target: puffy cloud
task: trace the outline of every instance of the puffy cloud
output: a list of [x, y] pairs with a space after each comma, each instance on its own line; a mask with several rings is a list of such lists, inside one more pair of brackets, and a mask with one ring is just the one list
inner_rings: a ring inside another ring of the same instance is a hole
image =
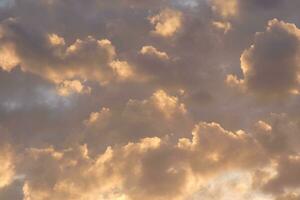
[[264, 189], [273, 193], [281, 194], [285, 192], [290, 190], [291, 191], [299, 189], [300, 185], [299, 178], [300, 174], [299, 173], [300, 161], [300, 157], [297, 155], [292, 155], [288, 157], [284, 157], [280, 159], [276, 170], [277, 170], [277, 174], [273, 177], [264, 185]]
[[[101, 199], [106, 200], [167, 199], [174, 200], [197, 199], [239, 199], [278, 200], [299, 198], [298, 164], [299, 146], [299, 95], [291, 95], [287, 98], [256, 98], [261, 97], [281, 97], [291, 93], [298, 93], [298, 72], [299, 4], [299, 0], [212, 0], [206, 1], [190, 0], [183, 2], [179, 0], [110, 0], [75, 0], [71, 1], [49, 0], [17, 0], [8, 6], [0, 4], [0, 126], [8, 130], [9, 140], [1, 138], [0, 159], [3, 164], [0, 168], [0, 200], [51, 200], [72, 199], [87, 200]], [[237, 93], [232, 88], [242, 91]]]
[[5, 141], [1, 141], [0, 154], [0, 164], [1, 162], [0, 171], [0, 189], [6, 186], [7, 186], [13, 182], [15, 174], [15, 160], [14, 155], [12, 151], [12, 148], [10, 144], [6, 144]]
[[169, 96], [162, 90], [157, 90], [159, 91], [155, 92], [151, 98], [152, 101], [156, 107], [164, 113], [167, 118], [173, 117], [175, 113], [176, 115], [176, 112], [183, 114], [187, 113], [186, 112], [186, 110], [184, 104], [182, 104], [178, 103], [178, 99], [175, 97]]
[[[86, 153], [86, 148], [83, 146], [75, 149], [66, 150], [62, 152], [56, 151], [51, 147], [43, 149], [28, 149], [26, 153], [26, 157], [22, 166], [23, 170], [26, 174], [23, 187], [24, 199], [36, 200], [45, 199], [53, 199], [74, 198], [78, 199], [87, 194], [81, 194], [83, 189], [87, 189], [89, 182], [85, 180], [86, 176], [79, 177], [73, 176], [77, 173], [81, 173], [83, 174], [87, 173], [90, 161]], [[80, 186], [87, 187], [82, 189]]]
[[273, 114], [268, 118], [269, 122], [259, 121], [256, 123], [254, 133], [257, 139], [271, 155], [277, 156], [280, 155], [282, 156], [291, 154], [298, 153], [300, 149], [299, 148], [295, 141], [299, 140], [298, 130], [299, 128], [299, 120], [294, 120], [283, 114]]
[[285, 1], [273, 0], [248, 0], [250, 1], [244, 0], [210, 0], [209, 2], [213, 11], [217, 14], [226, 19], [239, 18], [243, 17], [250, 11], [255, 12], [266, 11], [277, 11], [275, 10], [281, 7], [279, 6], [285, 7], [288, 5], [298, 5], [296, 1], [293, 0], [289, 2]]
[[134, 76], [134, 73], [132, 67], [125, 61], [121, 61], [117, 60], [112, 62], [111, 62], [110, 66], [113, 70], [115, 73], [117, 77], [118, 78], [122, 80], [125, 80], [130, 78]]
[[[154, 92], [152, 96], [144, 100], [129, 100], [123, 109], [107, 108], [103, 107], [97, 112], [92, 112], [87, 120], [83, 121], [86, 127], [85, 139], [90, 146], [97, 151], [102, 150], [108, 145], [118, 144], [119, 143], [123, 144], [132, 141], [136, 141], [145, 137], [162, 137], [174, 134], [177, 138], [185, 134], [192, 126], [193, 121], [192, 120], [187, 113], [185, 106], [177, 97], [168, 95], [165, 91], [159, 90]], [[102, 144], [97, 143], [101, 140]]]
[[150, 22], [155, 26], [155, 31], [154, 29], [153, 33], [159, 35], [163, 37], [168, 37], [172, 36], [181, 28], [182, 24], [182, 17], [183, 17], [180, 11], [175, 10], [171, 9], [163, 9], [159, 14], [149, 17]]
[[84, 86], [81, 82], [77, 80], [73, 80], [71, 81], [65, 80], [59, 85], [57, 91], [58, 89], [58, 94], [62, 96], [67, 96], [73, 93], [89, 93], [91, 92], [91, 88]]
[[143, 46], [141, 50], [140, 51], [141, 54], [150, 56], [154, 56], [159, 58], [163, 60], [168, 60], [169, 58], [169, 57], [166, 52], [162, 52], [156, 49], [155, 47], [151, 46]]
[[65, 41], [64, 38], [61, 37], [55, 34], [49, 34], [48, 37], [50, 44], [54, 46], [63, 46], [65, 45]]
[[221, 200], [230, 199], [257, 200], [269, 200], [273, 199], [271, 196], [265, 195], [261, 192], [257, 190], [253, 189], [252, 184], [253, 184], [253, 180], [250, 173], [243, 171], [235, 171], [227, 174], [218, 176], [209, 181], [207, 185], [200, 190], [195, 196], [195, 198], [204, 199], [216, 199], [216, 198]]
[[[252, 152], [247, 149], [249, 153], [239, 152], [238, 158], [233, 159], [229, 167], [226, 163], [226, 159], [236, 156], [236, 147], [249, 148], [248, 145], [253, 145], [252, 148], [257, 148], [248, 136], [241, 133], [233, 133], [223, 129], [220, 125], [213, 123], [201, 123], [194, 129], [192, 141], [188, 142], [188, 139], [181, 139], [175, 146], [168, 138], [162, 139], [156, 137], [148, 138], [144, 138], [136, 142], [130, 142], [126, 144], [109, 147], [103, 152], [92, 157], [90, 155], [89, 150], [86, 145], [60, 151], [56, 150], [51, 147], [43, 149], [28, 149], [24, 158], [22, 167], [23, 171], [26, 175], [23, 190], [25, 199], [31, 199], [35, 200], [44, 199], [53, 199], [58, 200], [67, 198], [86, 199], [93, 199], [97, 198], [104, 199], [124, 198], [133, 200], [142, 198], [159, 200], [164, 199], [180, 200], [185, 199], [198, 189], [208, 184], [204, 181], [212, 180], [213, 175], [226, 176], [226, 171], [236, 169], [244, 169], [255, 164], [253, 157], [257, 152]], [[101, 114], [103, 115], [107, 114], [108, 110], [104, 109]], [[211, 150], [215, 149], [215, 153], [220, 155], [213, 156]], [[212, 162], [219, 166], [218, 171], [212, 164]], [[195, 157], [198, 161], [203, 160], [195, 165]], [[216, 138], [207, 136], [212, 133]], [[95, 114], [94, 119], [101, 116]], [[237, 186], [238, 188], [243, 189], [243, 186]]]
[[[246, 133], [242, 131], [232, 132], [226, 130], [222, 128], [219, 124], [215, 123], [207, 123], [204, 122], [197, 124], [193, 131], [193, 136], [192, 140], [181, 139], [179, 143], [179, 147], [184, 149], [188, 149], [191, 151], [193, 159], [192, 160], [192, 166], [194, 170], [204, 175], [209, 175], [218, 171], [231, 170], [237, 168], [249, 168], [256, 167], [265, 162], [265, 155], [263, 150], [260, 145], [256, 140]], [[238, 154], [236, 151], [238, 148]], [[250, 151], [248, 150], [253, 149]]]
[[245, 80], [236, 81], [230, 76], [227, 78], [228, 82], [235, 82], [238, 84], [242, 81], [249, 90], [264, 96], [271, 96], [280, 97], [283, 95], [290, 93], [297, 93], [299, 85], [299, 58], [300, 32], [298, 28], [293, 24], [283, 22], [276, 19], [270, 20], [265, 32], [256, 33], [255, 41], [253, 45], [248, 49], [244, 51], [241, 57], [241, 66]]
[[285, 115], [278, 115], [272, 114], [267, 123], [263, 121], [256, 122], [256, 131], [253, 133], [259, 142], [263, 147], [272, 161], [269, 169], [262, 173], [255, 174], [257, 181], [257, 186], [265, 192], [272, 193], [278, 199], [286, 199], [293, 198], [297, 199], [297, 193], [286, 194], [293, 191], [298, 191], [299, 187], [299, 183], [298, 179], [299, 175], [297, 168], [299, 168], [299, 148], [295, 141], [299, 140], [298, 132], [299, 128], [299, 120], [292, 119]]
[[8, 44], [2, 44], [0, 50], [0, 66], [3, 70], [8, 71], [10, 71], [20, 63], [20, 61], [16, 53], [12, 44], [6, 43]]
[[220, 15], [226, 18], [229, 17], [235, 16], [238, 12], [238, 5], [239, 1], [237, 0], [211, 0], [212, 5], [212, 9], [217, 12], [221, 14]]
[[[142, 197], [148, 199], [161, 199], [165, 198], [172, 199], [179, 199], [180, 194], [188, 190], [188, 180], [185, 180], [187, 175], [180, 163], [179, 157], [173, 156], [174, 152], [168, 150], [159, 138], [146, 138], [136, 143], [130, 143], [121, 147], [113, 148], [109, 148], [102, 154], [93, 159], [88, 156], [88, 152], [85, 145], [76, 149], [67, 149], [63, 151], [56, 151], [52, 148], [42, 149], [29, 149], [27, 159], [24, 164], [26, 173], [25, 183], [23, 189], [25, 199], [31, 199], [35, 200], [44, 199], [53, 199], [58, 200], [67, 198], [86, 199], [114, 199], [118, 198], [133, 199], [139, 199]], [[161, 162], [153, 162], [158, 156], [161, 157]], [[40, 164], [32, 164], [36, 162]]]
[[[39, 75], [56, 83], [62, 83], [74, 79], [87, 80], [99, 82], [101, 84], [106, 84], [111, 81], [118, 79], [127, 79], [131, 77], [133, 73], [131, 67], [127, 63], [116, 60], [116, 52], [115, 48], [110, 41], [106, 39], [98, 40], [91, 36], [89, 36], [84, 39], [77, 39], [72, 45], [66, 45], [64, 38], [54, 34], [49, 34], [45, 36], [38, 36], [40, 41], [35, 48], [31, 48], [30, 45], [31, 36], [27, 35], [26, 33], [14, 32], [14, 29], [23, 28], [16, 19], [4, 25], [6, 35], [3, 37], [9, 40], [12, 45], [6, 45], [2, 47], [1, 55], [2, 59], [2, 68], [6, 70], [10, 70], [20, 64], [21, 69]], [[22, 41], [19, 44], [18, 40]]]

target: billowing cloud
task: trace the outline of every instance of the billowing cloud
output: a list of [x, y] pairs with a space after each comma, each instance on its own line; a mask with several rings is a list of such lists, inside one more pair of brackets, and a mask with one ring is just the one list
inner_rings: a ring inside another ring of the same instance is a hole
[[239, 1], [237, 0], [227, 0], [229, 1], [221, 0], [212, 0], [212, 9], [217, 12], [221, 14], [220, 15], [226, 18], [227, 17], [235, 16], [237, 14], [238, 10], [238, 5]]
[[0, 131], [2, 132], [0, 136], [2, 141], [0, 143], [1, 147], [0, 148], [0, 160], [1, 164], [0, 169], [0, 190], [5, 187], [9, 185], [13, 182], [15, 174], [15, 157], [12, 146], [8, 143], [6, 143], [5, 138], [6, 137], [2, 137], [4, 134], [2, 128]]
[[[122, 144], [148, 137], [163, 137], [174, 134], [178, 137], [189, 131], [193, 125], [191, 120], [183, 103], [181, 103], [177, 97], [168, 95], [164, 90], [158, 90], [152, 94], [152, 96], [145, 100], [129, 100], [122, 110], [118, 109], [102, 107], [99, 111], [91, 113], [88, 119], [84, 120], [84, 123], [86, 127], [85, 139], [88, 145], [92, 146], [96, 150], [103, 150], [107, 145], [111, 145], [119, 143]], [[97, 144], [99, 140], [103, 141], [101, 145]]]
[[[199, 171], [199, 173], [207, 174], [214, 173], [217, 171], [229, 170], [236, 167], [241, 168], [245, 167], [245, 168], [258, 166], [264, 158], [264, 152], [261, 148], [260, 144], [254, 139], [241, 130], [234, 133], [226, 130], [222, 128], [219, 124], [213, 123], [200, 123], [194, 128], [193, 132], [193, 137], [192, 141], [184, 139], [180, 140], [179, 146], [184, 149], [190, 149], [194, 155], [192, 156], [193, 158], [192, 165], [195, 171]], [[239, 149], [239, 153], [236, 152], [235, 149]], [[250, 148], [255, 150], [249, 151]]]
[[155, 34], [159, 35], [163, 37], [169, 37], [173, 35], [181, 28], [182, 24], [182, 15], [180, 11], [169, 9], [164, 9], [158, 14], [150, 17], [149, 20], [149, 21], [154, 25], [155, 29], [153, 32]]
[[299, 172], [300, 160], [298, 155], [294, 155], [296, 156], [289, 156], [288, 158], [284, 158], [280, 159], [278, 164], [277, 171], [278, 174], [269, 180], [264, 187], [265, 187], [265, 190], [270, 191], [273, 193], [283, 193], [287, 190], [293, 191], [298, 189], [300, 185], [298, 177], [299, 177]]
[[141, 200], [241, 199], [246, 200], [299, 200], [300, 190], [299, 157], [300, 153], [299, 70], [300, 39], [299, 22], [300, 0], [152, 0], [74, 0], [70, 1], [52, 0], [9, 0], [9, 4], [0, 2], [0, 199], [5, 200]]
[[82, 84], [80, 81], [76, 80], [71, 81], [65, 80], [67, 81], [63, 81], [58, 87], [58, 91], [59, 95], [63, 96], [67, 96], [73, 93], [90, 93], [91, 91], [91, 89], [90, 88], [83, 85]]
[[7, 152], [10, 150], [7, 150], [4, 146], [4, 150], [3, 148], [1, 154], [1, 159], [0, 175], [1, 179], [0, 186], [1, 188], [8, 185], [13, 181], [14, 171], [14, 166], [13, 159], [11, 153], [12, 152]]
[[19, 58], [18, 58], [14, 49], [12, 45], [13, 44], [3, 44], [0, 46], [2, 46], [0, 50], [0, 65], [2, 69], [6, 71], [10, 71], [20, 63]]
[[[100, 198], [101, 199], [112, 199], [116, 198], [135, 199], [145, 198], [148, 199], [184, 199], [190, 195], [197, 189], [196, 185], [201, 186], [207, 185], [202, 180], [209, 180], [216, 175], [224, 173], [229, 170], [238, 169], [242, 170], [255, 164], [255, 157], [259, 151], [253, 139], [241, 133], [233, 133], [223, 129], [220, 125], [216, 124], [201, 123], [195, 127], [192, 140], [189, 143], [188, 139], [180, 139], [177, 145], [172, 145], [168, 139], [161, 139], [157, 137], [147, 138], [142, 139], [137, 142], [125, 144], [121, 146], [109, 147], [102, 153], [93, 157], [89, 157], [89, 151], [86, 145], [61, 151], [56, 151], [51, 147], [44, 149], [28, 149], [26, 153], [26, 158], [22, 168], [27, 175], [24, 181], [23, 191], [25, 199], [55, 199], [59, 200], [65, 198], [88, 199]], [[247, 149], [249, 144], [258, 151], [245, 153], [247, 156], [241, 151], [238, 157], [231, 160], [236, 155], [236, 148], [241, 147]], [[219, 141], [222, 141], [221, 145], [217, 145], [216, 138], [208, 137], [209, 134], [219, 135]], [[233, 161], [225, 169], [222, 163], [227, 160]], [[216, 148], [212, 154], [211, 148]], [[243, 163], [241, 159], [248, 159]], [[103, 110], [103, 114], [108, 111]], [[206, 146], [202, 145], [207, 142]]]
[[154, 56], [164, 60], [168, 60], [169, 58], [169, 57], [166, 52], [162, 52], [156, 49], [155, 47], [151, 46], [143, 46], [141, 50], [140, 51], [141, 54], [150, 56]]
[[[298, 93], [299, 81], [299, 62], [300, 30], [293, 24], [283, 22], [276, 19], [269, 21], [269, 22], [265, 32], [260, 32], [256, 34], [255, 41], [253, 45], [248, 49], [244, 51], [241, 57], [241, 67], [243, 72], [244, 78], [243, 82], [250, 91], [253, 91], [261, 95], [279, 96], [290, 93]], [[238, 85], [241, 82], [233, 80], [231, 75], [227, 80], [231, 82], [235, 81]]]
[[[1, 52], [2, 63], [1, 65], [2, 69], [9, 71], [15, 67], [20, 66], [23, 71], [27, 71], [44, 77], [56, 83], [61, 83], [65, 85], [73, 79], [87, 80], [99, 82], [101, 84], [106, 84], [106, 83], [114, 80], [131, 78], [130, 77], [133, 73], [131, 67], [124, 61], [115, 60], [116, 56], [116, 52], [115, 48], [109, 40], [105, 39], [98, 40], [91, 36], [89, 36], [83, 39], [78, 39], [73, 43], [66, 46], [64, 38], [56, 34], [40, 35], [39, 38], [40, 42], [36, 48], [27, 49], [26, 47], [31, 45], [30, 43], [31, 37], [25, 33], [21, 34], [18, 32], [14, 32], [14, 29], [22, 28], [17, 20], [10, 20], [5, 26], [4, 40], [10, 41], [9, 44], [3, 46]], [[16, 42], [20, 40], [23, 42]]]

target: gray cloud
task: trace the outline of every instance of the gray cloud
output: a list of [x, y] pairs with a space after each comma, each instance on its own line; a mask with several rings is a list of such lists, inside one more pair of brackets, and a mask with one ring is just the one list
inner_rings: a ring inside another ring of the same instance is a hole
[[238, 199], [299, 200], [299, 110], [298, 79], [299, 65], [299, 1], [295, 0], [229, 0], [190, 1], [160, 0], [151, 1], [123, 0], [104, 1], [100, 0], [17, 0], [9, 6], [0, 5], [0, 200], [58, 200], [67, 199], [90, 200], [98, 199], [147, 200]]

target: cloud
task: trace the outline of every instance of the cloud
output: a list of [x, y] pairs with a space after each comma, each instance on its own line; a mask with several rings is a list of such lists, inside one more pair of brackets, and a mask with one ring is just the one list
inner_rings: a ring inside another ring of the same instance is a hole
[[291, 193], [287, 194], [277, 198], [276, 200], [298, 200], [300, 197], [300, 196], [295, 193]]
[[131, 66], [125, 61], [121, 61], [118, 60], [111, 62], [110, 66], [113, 70], [115, 73], [117, 77], [117, 79], [124, 80], [128, 79], [134, 76], [134, 73]]
[[[14, 155], [13, 150], [10, 144], [7, 144], [6, 141], [1, 141], [0, 154], [0, 160], [1, 164], [0, 169], [0, 189], [4, 188], [4, 187], [8, 186], [13, 182], [15, 174], [15, 159]], [[6, 138], [1, 137], [2, 140]], [[3, 132], [3, 130], [0, 131]]]
[[211, 1], [212, 5], [212, 9], [217, 12], [221, 14], [220, 15], [226, 18], [229, 17], [235, 16], [238, 12], [238, 5], [239, 1], [237, 0], [227, 0], [229, 1], [221, 0], [213, 0]]
[[169, 58], [169, 57], [166, 52], [162, 52], [156, 49], [155, 47], [151, 46], [143, 46], [141, 50], [140, 51], [141, 54], [150, 56], [154, 56], [159, 58], [163, 60], [168, 60]]
[[87, 87], [84, 86], [80, 81], [76, 80], [71, 81], [65, 80], [67, 81], [64, 81], [59, 85], [57, 91], [58, 89], [58, 94], [62, 96], [67, 96], [73, 93], [89, 93], [91, 92], [91, 88]]
[[181, 28], [182, 24], [182, 16], [181, 12], [176, 10], [170, 9], [163, 9], [159, 14], [149, 17], [149, 21], [154, 25], [155, 29], [153, 32], [153, 33], [163, 37], [168, 37], [172, 36]]
[[[252, 0], [248, 1], [244, 0], [210, 0], [209, 3], [213, 12], [225, 19], [229, 19], [238, 18], [244, 17], [245, 14], [250, 11], [250, 10], [255, 12], [260, 11], [266, 10], [269, 11], [273, 11], [277, 9], [281, 6], [285, 7], [287, 5], [287, 1], [271, 0]], [[290, 4], [297, 4], [296, 1], [291, 1]]]
[[[231, 170], [235, 168], [250, 168], [258, 166], [265, 161], [265, 157], [264, 152], [261, 148], [260, 144], [253, 138], [243, 131], [231, 132], [224, 129], [217, 123], [208, 123], [202, 122], [196, 125], [192, 133], [193, 135], [192, 140], [182, 139], [180, 140], [179, 145], [181, 148], [190, 150], [193, 155], [192, 166], [195, 171], [204, 175], [214, 173], [221, 171]], [[238, 156], [235, 150], [239, 149]], [[253, 151], [249, 151], [249, 149], [253, 149]]]
[[58, 200], [67, 199], [90, 200], [166, 200], [216, 199], [299, 200], [299, 116], [299, 27], [299, 0], [194, 0], [182, 2], [178, 0], [85, 0], [62, 1], [58, 0], [17, 0], [8, 6], [0, 5], [0, 200]]
[[[152, 94], [152, 96], [144, 100], [129, 100], [123, 108], [116, 109], [103, 107], [99, 111], [93, 112], [90, 115], [84, 122], [86, 126], [86, 131], [84, 137], [88, 145], [95, 149], [96, 152], [105, 149], [108, 145], [129, 143], [131, 141], [137, 141], [140, 139], [147, 137], [165, 137], [174, 134], [178, 137], [189, 131], [192, 125], [192, 121], [188, 115], [185, 106], [177, 97], [168, 95], [164, 90], [158, 90]], [[98, 142], [100, 140], [103, 142], [100, 146]]]
[[[136, 143], [130, 143], [121, 147], [115, 148], [110, 147], [102, 154], [93, 159], [88, 156], [88, 151], [85, 145], [76, 149], [67, 149], [63, 151], [56, 151], [52, 148], [42, 149], [29, 149], [27, 159], [24, 164], [27, 175], [23, 189], [25, 199], [56, 199], [58, 200], [66, 198], [87, 199], [93, 199], [97, 198], [104, 199], [113, 199], [122, 197], [126, 199], [138, 199], [142, 197], [148, 199], [160, 199], [164, 198], [175, 199], [179, 199], [178, 197], [183, 191], [188, 190], [187, 181], [184, 181], [186, 174], [177, 161], [179, 161], [177, 157], [171, 156], [174, 152], [170, 151], [159, 138], [146, 138]], [[161, 157], [161, 162], [153, 162], [153, 159], [157, 159], [157, 155]], [[37, 162], [41, 164], [32, 166], [32, 162]], [[178, 169], [170, 169], [178, 165]], [[157, 179], [160, 179], [163, 178], [158, 184]], [[41, 178], [41, 173], [46, 174]]]
[[[110, 199], [110, 196], [115, 190], [113, 198], [122, 197], [126, 199], [138, 199], [142, 198], [151, 199], [184, 199], [190, 195], [196, 190], [198, 185], [204, 180], [211, 179], [213, 175], [224, 174], [227, 170], [240, 169], [245, 169], [255, 164], [253, 159], [257, 152], [239, 152], [239, 156], [232, 160], [231, 164], [224, 168], [227, 159], [229, 160], [236, 156], [235, 152], [237, 147], [241, 147], [246, 150], [250, 144], [253, 148], [257, 148], [250, 137], [241, 133], [232, 133], [223, 129], [220, 125], [213, 123], [209, 124], [204, 122], [197, 125], [193, 133], [192, 141], [188, 142], [188, 139], [181, 138], [176, 146], [172, 144], [169, 139], [161, 139], [157, 137], [148, 138], [144, 138], [136, 142], [130, 142], [126, 144], [107, 148], [104, 152], [91, 157], [88, 149], [86, 145], [58, 151], [51, 147], [44, 149], [28, 149], [26, 155], [22, 168], [27, 175], [25, 181], [23, 188], [25, 199], [55, 199], [59, 200], [65, 198], [88, 199], [100, 198], [101, 199]], [[215, 149], [215, 156], [211, 155], [211, 149]], [[102, 115], [108, 112], [108, 110], [103, 110]], [[212, 133], [216, 138], [207, 136]], [[244, 159], [248, 162], [243, 162], [239, 159]], [[94, 119], [101, 116], [93, 116]], [[218, 170], [214, 167], [219, 165]], [[194, 162], [198, 162], [196, 166]]]
[[[21, 25], [17, 21], [9, 22], [5, 27], [6, 33], [5, 40], [9, 40], [12, 45], [8, 46], [3, 46], [2, 54], [3, 60], [2, 68], [8, 71], [19, 65], [23, 71], [34, 73], [58, 84], [67, 81], [75, 79], [95, 81], [101, 84], [106, 84], [111, 81], [118, 79], [126, 79], [133, 75], [131, 67], [124, 61], [115, 60], [116, 56], [116, 52], [115, 48], [110, 41], [106, 39], [98, 40], [91, 36], [89, 36], [83, 39], [78, 39], [73, 43], [66, 46], [64, 38], [55, 34], [39, 35], [40, 43], [33, 49], [30, 43], [33, 38], [25, 33], [15, 32], [12, 29], [22, 29]], [[18, 39], [23, 42], [18, 43]]]
[[10, 71], [20, 63], [19, 58], [17, 56], [12, 44], [3, 44], [0, 50], [0, 66], [3, 70], [8, 71]]
[[299, 124], [298, 120], [291, 119], [285, 115], [277, 115], [273, 114], [269, 119], [269, 123], [262, 121], [256, 122], [256, 131], [253, 133], [259, 142], [263, 147], [272, 161], [271, 168], [264, 174], [256, 175], [257, 179], [262, 190], [266, 192], [271, 193], [275, 196], [278, 196], [278, 199], [292, 198], [297, 198], [297, 193], [288, 195], [288, 191], [294, 191], [296, 192], [299, 187], [298, 175], [299, 155], [299, 146], [294, 142], [300, 139], [297, 133], [299, 128]]
[[[299, 85], [299, 56], [300, 32], [298, 28], [293, 24], [283, 22], [276, 19], [270, 20], [265, 32], [256, 33], [254, 44], [248, 49], [244, 51], [241, 57], [241, 66], [245, 80], [242, 80], [247, 88], [249, 90], [263, 96], [272, 96], [279, 97], [291, 93], [297, 93]], [[229, 75], [228, 80], [233, 80]]]
[[49, 34], [48, 37], [49, 41], [52, 46], [63, 46], [65, 45], [65, 41], [64, 38], [61, 37], [53, 33], [54, 34]]
[[288, 158], [284, 158], [280, 159], [278, 164], [277, 171], [278, 174], [272, 178], [264, 185], [264, 189], [273, 193], [283, 193], [288, 189], [292, 190], [296, 190], [299, 188], [300, 184], [298, 177], [299, 177], [299, 172], [300, 160], [298, 155], [294, 155], [296, 156], [289, 156]]
[[223, 31], [225, 35], [229, 30], [230, 32], [231, 26], [231, 24], [229, 22], [213, 21], [212, 24], [215, 28]]

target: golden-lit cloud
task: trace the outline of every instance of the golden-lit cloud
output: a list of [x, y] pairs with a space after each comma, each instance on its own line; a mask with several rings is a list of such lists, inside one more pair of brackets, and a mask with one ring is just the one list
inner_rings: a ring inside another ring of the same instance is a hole
[[300, 200], [300, 158], [299, 65], [300, 61], [299, 0], [209, 0], [205, 1], [191, 0], [120, 0], [116, 1], [92, 0], [87, 1], [77, 0], [68, 1], [54, 0], [18, 0], [0, 4], [0, 200], [193, 200], [197, 199], [242, 200]]
[[182, 21], [182, 15], [180, 11], [169, 9], [163, 9], [159, 14], [149, 17], [149, 21], [154, 25], [155, 29], [153, 32], [155, 34], [159, 35], [163, 37], [169, 37], [175, 34], [181, 27], [183, 22]]
[[237, 15], [238, 11], [238, 6], [239, 0], [211, 0], [212, 2], [212, 9], [217, 12], [223, 17], [225, 18], [230, 17]]
[[132, 67], [125, 61], [121, 61], [117, 60], [112, 62], [111, 61], [110, 66], [116, 74], [118, 78], [122, 80], [126, 79], [131, 78], [134, 74]]
[[8, 144], [2, 143], [1, 141], [0, 145], [1, 143], [0, 151], [1, 149], [0, 156], [0, 163], [1, 161], [0, 170], [0, 189], [11, 184], [14, 178], [15, 174], [15, 161], [14, 156], [12, 151], [12, 147]]
[[0, 66], [3, 70], [7, 71], [11, 71], [14, 68], [19, 64], [20, 64], [20, 61], [17, 55], [16, 54], [14, 47], [12, 44], [2, 44], [0, 50]]
[[[56, 151], [51, 147], [43, 149], [27, 149], [28, 160], [24, 160], [25, 171], [29, 176], [25, 178], [25, 183], [23, 187], [23, 192], [26, 199], [55, 199], [59, 200], [65, 198], [87, 199], [106, 198], [101, 195], [107, 194], [110, 200], [110, 195], [114, 190], [116, 195], [128, 199], [138, 199], [142, 198], [151, 199], [161, 199], [165, 198], [177, 200], [184, 199], [190, 195], [197, 189], [197, 185], [206, 185], [202, 180], [213, 181], [214, 175], [220, 175], [227, 171], [235, 168], [245, 169], [249, 166], [255, 165], [255, 157], [256, 151], [251, 153], [241, 152], [237, 158], [235, 158], [235, 148], [241, 147], [246, 149], [250, 144], [252, 148], [257, 148], [244, 133], [234, 133], [224, 130], [220, 125], [216, 124], [200, 123], [193, 132], [193, 140], [189, 142], [185, 139], [180, 139], [177, 145], [173, 145], [166, 139], [161, 139], [157, 137], [145, 138], [135, 143], [131, 142], [121, 146], [109, 147], [102, 153], [93, 158], [89, 156], [89, 151], [86, 145], [61, 151]], [[241, 193], [245, 193], [251, 187], [251, 183], [247, 183], [234, 186]], [[211, 157], [211, 150], [216, 148], [214, 153], [220, 156], [218, 160]], [[94, 114], [90, 119], [89, 123], [93, 122], [94, 118], [100, 118]], [[109, 110], [103, 109], [100, 115], [105, 115]], [[213, 134], [219, 138], [209, 137], [205, 134]], [[231, 163], [226, 164], [226, 159], [231, 160]], [[203, 141], [209, 143], [204, 146]], [[37, 162], [41, 164], [36, 165], [32, 165]], [[247, 162], [240, 160], [245, 158]], [[40, 173], [45, 174], [42, 177]], [[227, 165], [228, 167], [222, 168]]]
[[230, 32], [231, 26], [231, 24], [229, 22], [213, 21], [212, 24], [215, 28], [224, 32], [225, 35], [229, 30]]
[[64, 38], [61, 37], [55, 34], [49, 34], [48, 37], [50, 44], [54, 46], [63, 46], [65, 45], [65, 41]]
[[269, 21], [265, 32], [258, 32], [256, 35], [254, 44], [244, 51], [241, 57], [241, 67], [244, 76], [244, 80], [239, 80], [230, 74], [227, 78], [227, 83], [236, 85], [243, 84], [250, 90], [264, 96], [280, 96], [286, 94], [298, 92], [299, 82], [299, 58], [300, 32], [298, 28], [293, 24], [283, 22], [275, 19]]
[[62, 96], [67, 96], [73, 93], [89, 93], [91, 92], [91, 88], [84, 86], [81, 82], [77, 80], [73, 80], [71, 81], [65, 80], [58, 86], [57, 91], [58, 89], [58, 94]]
[[140, 51], [141, 54], [150, 56], [154, 56], [159, 58], [163, 60], [168, 60], [169, 58], [169, 57], [166, 52], [163, 52], [156, 49], [155, 47], [151, 46], [143, 46], [141, 50]]

